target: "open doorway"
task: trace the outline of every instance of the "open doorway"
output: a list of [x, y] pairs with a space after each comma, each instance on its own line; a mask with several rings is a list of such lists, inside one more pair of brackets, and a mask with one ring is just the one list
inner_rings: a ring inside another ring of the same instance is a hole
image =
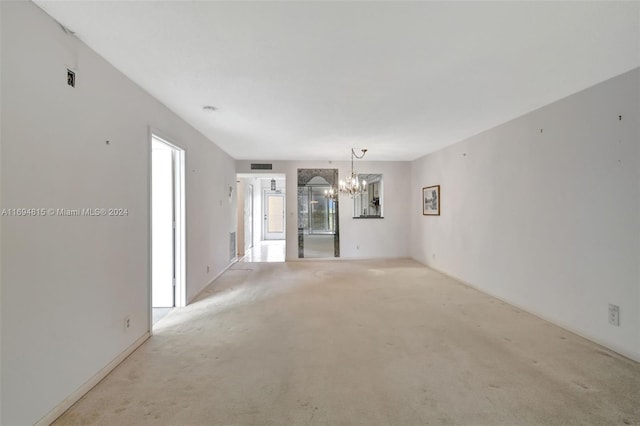
[[184, 192], [184, 151], [156, 135], [152, 135], [151, 146], [152, 157], [151, 172], [151, 251], [152, 255], [151, 264], [151, 315], [152, 327], [174, 307], [185, 305], [184, 271], [184, 219], [185, 215]]
[[284, 174], [261, 174], [243, 173], [237, 175], [238, 189], [238, 233], [238, 259], [245, 262], [284, 262], [286, 257], [286, 179]]

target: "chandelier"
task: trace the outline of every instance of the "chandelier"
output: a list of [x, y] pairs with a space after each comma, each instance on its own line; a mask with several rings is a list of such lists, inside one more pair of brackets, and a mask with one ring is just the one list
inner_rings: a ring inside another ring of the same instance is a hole
[[351, 172], [349, 176], [346, 180], [339, 180], [339, 195], [347, 195], [353, 198], [353, 197], [362, 193], [366, 185], [366, 181], [360, 181], [357, 174], [354, 170], [353, 164], [354, 158], [361, 159], [363, 158], [367, 151], [367, 149], [361, 149], [361, 153], [359, 156], [355, 151], [352, 147], [351, 152]]
[[324, 194], [325, 198], [326, 198], [329, 200], [336, 200], [337, 195], [338, 195], [332, 184], [332, 186], [329, 187], [329, 189], [325, 189]]

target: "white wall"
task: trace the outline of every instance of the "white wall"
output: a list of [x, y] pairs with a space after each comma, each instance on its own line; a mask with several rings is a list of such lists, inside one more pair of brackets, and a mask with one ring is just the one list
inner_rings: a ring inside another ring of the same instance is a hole
[[[3, 295], [2, 286], [2, 244], [0, 243], [0, 425], [2, 422], [2, 400], [3, 402], [2, 393], [3, 384], [2, 371], [2, 316], [3, 318], [2, 309], [2, 293]], [[2, 123], [4, 116], [2, 113], [3, 109], [2, 107], [3, 91], [2, 89], [4, 85], [0, 83], [0, 202], [2, 199], [2, 165], [3, 161], [2, 152]], [[0, 216], [0, 242], [3, 240], [2, 227], [2, 221]], [[0, 6], [0, 25], [2, 25], [3, 19], [3, 8]], [[2, 50], [1, 41], [2, 43], [2, 37], [0, 32], [0, 55]], [[0, 80], [2, 80], [2, 75], [4, 72], [0, 66]], [[0, 203], [0, 209], [1, 207], [1, 201]]]
[[253, 198], [254, 202], [253, 207], [253, 245], [259, 244], [262, 239], [263, 229], [263, 223], [262, 208], [263, 202], [261, 182], [260, 178], [255, 178], [252, 180], [253, 190]]
[[[340, 244], [341, 258], [352, 259], [381, 258], [397, 258], [409, 256], [409, 224], [410, 213], [408, 208], [410, 188], [408, 184], [410, 177], [410, 162], [373, 162], [357, 160], [354, 166], [358, 173], [382, 173], [384, 181], [384, 219], [352, 219], [352, 200], [348, 198], [341, 198], [339, 215], [340, 225]], [[286, 260], [298, 260], [297, 185], [297, 170], [301, 168], [338, 168], [340, 178], [349, 175], [351, 166], [349, 161], [336, 162], [320, 161], [236, 161], [237, 173], [250, 173], [250, 163], [255, 162], [273, 164], [273, 173], [284, 173], [286, 177]], [[345, 155], [349, 155], [348, 150]]]
[[[255, 232], [253, 221], [254, 216], [253, 209], [254, 200], [253, 193], [253, 186], [249, 179], [242, 179], [244, 183], [244, 191], [243, 195], [244, 205], [244, 210], [242, 213], [242, 219], [244, 223], [244, 249], [243, 256], [247, 250], [252, 248], [254, 244], [253, 240]], [[240, 215], [238, 217], [240, 221]]]
[[[161, 131], [161, 135], [186, 150], [187, 250], [187, 299], [191, 298], [228, 265], [229, 232], [235, 230], [235, 202], [228, 199], [228, 185], [235, 185], [235, 165], [232, 159], [76, 39], [64, 33], [58, 25], [31, 2], [2, 2], [1, 40], [2, 114], [1, 208], [78, 208], [115, 207], [129, 209], [126, 217], [2, 217], [1, 319], [2, 349], [2, 425], [33, 425], [149, 331], [150, 231], [150, 126]], [[74, 90], [66, 85], [66, 67], [76, 68], [77, 85]], [[125, 332], [124, 317], [131, 316], [132, 328]]]
[[[412, 162], [412, 255], [415, 259], [526, 309], [640, 361], [640, 147], [639, 108], [640, 71], [636, 69], [452, 146]], [[441, 217], [422, 216], [420, 200], [421, 187], [441, 184]], [[620, 328], [608, 324], [608, 303], [620, 305]]]
[[245, 200], [246, 192], [245, 179], [241, 178], [237, 178], [237, 194], [236, 192], [237, 199], [237, 236], [236, 234], [237, 240], [237, 254], [239, 257], [244, 256], [245, 250], [245, 235], [251, 230], [245, 230], [245, 222], [244, 218], [245, 214]]

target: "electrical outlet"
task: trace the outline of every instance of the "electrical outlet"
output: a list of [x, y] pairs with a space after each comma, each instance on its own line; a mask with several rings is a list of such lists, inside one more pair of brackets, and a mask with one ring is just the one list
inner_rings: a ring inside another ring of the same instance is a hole
[[130, 329], [131, 325], [131, 320], [129, 316], [126, 316], [124, 320], [124, 325], [125, 331], [128, 331]]
[[619, 306], [611, 304], [609, 304], [609, 314], [608, 316], [609, 320], [609, 324], [616, 326], [620, 326], [619, 310]]

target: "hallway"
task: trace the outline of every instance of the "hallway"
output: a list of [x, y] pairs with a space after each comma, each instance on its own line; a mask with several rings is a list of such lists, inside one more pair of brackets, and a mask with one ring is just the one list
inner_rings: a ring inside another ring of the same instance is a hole
[[286, 254], [286, 240], [263, 240], [256, 244], [246, 252], [245, 256], [238, 260], [241, 262], [284, 262]]
[[409, 260], [372, 261], [333, 261], [270, 263], [237, 263], [186, 308], [176, 309], [158, 323], [153, 336], [54, 424], [59, 425], [398, 425], [448, 424], [463, 425], [543, 425], [640, 424], [640, 365], [613, 352]]

